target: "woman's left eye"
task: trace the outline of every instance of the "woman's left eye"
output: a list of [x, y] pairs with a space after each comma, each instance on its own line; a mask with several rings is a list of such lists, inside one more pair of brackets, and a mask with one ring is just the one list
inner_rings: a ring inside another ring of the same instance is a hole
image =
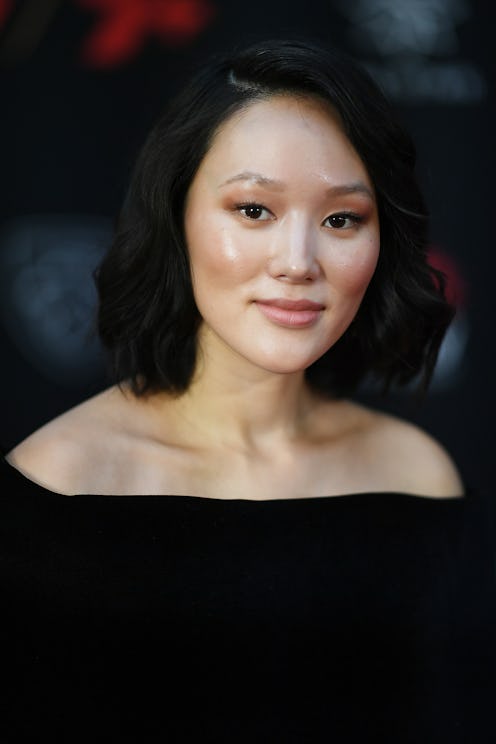
[[362, 221], [362, 217], [356, 214], [347, 212], [339, 213], [331, 215], [324, 220], [324, 225], [336, 229], [347, 229], [355, 226]]
[[247, 204], [241, 204], [236, 206], [236, 209], [248, 219], [254, 221], [261, 221], [270, 220], [272, 216], [269, 210], [262, 205], [254, 203]]

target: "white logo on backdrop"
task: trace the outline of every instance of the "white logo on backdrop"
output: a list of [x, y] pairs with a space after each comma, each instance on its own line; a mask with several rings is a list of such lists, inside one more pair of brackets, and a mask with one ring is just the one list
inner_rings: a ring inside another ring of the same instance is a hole
[[472, 15], [470, 4], [465, 0], [356, 0], [352, 2], [340, 0], [340, 12], [350, 21], [349, 38], [372, 75], [388, 94], [399, 101], [408, 103], [473, 104], [483, 100], [487, 93], [487, 85], [483, 73], [476, 64], [461, 57], [457, 27], [470, 19]]

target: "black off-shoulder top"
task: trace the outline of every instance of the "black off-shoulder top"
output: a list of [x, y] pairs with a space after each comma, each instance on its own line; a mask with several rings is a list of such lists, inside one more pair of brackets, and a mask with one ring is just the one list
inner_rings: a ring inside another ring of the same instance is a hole
[[493, 502], [489, 495], [469, 493], [464, 498], [434, 499], [398, 493], [364, 493], [304, 499], [226, 500], [187, 496], [62, 496], [35, 484], [2, 459], [0, 509], [0, 571], [3, 693], [0, 732], [1, 744], [24, 742], [150, 742], [275, 743], [367, 742], [477, 744], [496, 742], [496, 587]]

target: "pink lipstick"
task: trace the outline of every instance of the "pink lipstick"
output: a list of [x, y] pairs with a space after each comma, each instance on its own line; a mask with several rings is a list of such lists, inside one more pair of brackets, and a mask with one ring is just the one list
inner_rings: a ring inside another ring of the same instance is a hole
[[278, 325], [287, 327], [300, 328], [308, 327], [317, 322], [324, 307], [322, 304], [307, 300], [289, 300], [280, 298], [265, 300], [259, 300], [255, 303], [264, 316]]

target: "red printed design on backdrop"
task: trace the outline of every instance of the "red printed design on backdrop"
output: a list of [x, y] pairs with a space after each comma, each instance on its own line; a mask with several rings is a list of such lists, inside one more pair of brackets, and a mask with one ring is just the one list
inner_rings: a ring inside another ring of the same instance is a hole
[[80, 6], [98, 12], [99, 16], [96, 26], [82, 47], [83, 59], [86, 64], [95, 67], [111, 67], [127, 61], [139, 52], [149, 36], [157, 37], [167, 44], [175, 45], [191, 41], [198, 35], [213, 17], [215, 9], [209, 0], [76, 0]]
[[13, 6], [13, 0], [0, 0], [0, 28], [3, 26]]
[[429, 250], [428, 260], [430, 265], [434, 268], [439, 270], [445, 275], [446, 283], [446, 297], [449, 303], [458, 308], [464, 307], [466, 302], [467, 288], [467, 284], [461, 273], [459, 268], [453, 258], [435, 246]]

